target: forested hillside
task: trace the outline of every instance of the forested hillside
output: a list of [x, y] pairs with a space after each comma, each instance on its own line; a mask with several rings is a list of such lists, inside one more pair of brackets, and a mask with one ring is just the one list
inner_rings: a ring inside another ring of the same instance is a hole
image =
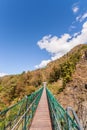
[[1, 110], [17, 102], [26, 95], [30, 94], [31, 93], [37, 89], [37, 88], [41, 86], [43, 81], [47, 81], [48, 85], [48, 86], [52, 91], [55, 95], [57, 97], [61, 100], [60, 96], [59, 98], [59, 95], [66, 91], [67, 85], [68, 84], [72, 83], [73, 79], [73, 75], [77, 70], [77, 66], [81, 61], [82, 60], [86, 60], [87, 56], [87, 45], [85, 44], [86, 45], [81, 45], [77, 46], [68, 53], [59, 59], [54, 61], [50, 63], [44, 68], [33, 71], [24, 72], [21, 74], [17, 75], [13, 75], [7, 76], [0, 78], [0, 110]]

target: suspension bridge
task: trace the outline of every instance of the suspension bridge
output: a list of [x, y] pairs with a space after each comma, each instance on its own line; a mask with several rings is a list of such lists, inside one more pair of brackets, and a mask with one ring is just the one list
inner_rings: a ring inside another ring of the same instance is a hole
[[76, 114], [72, 108], [70, 107], [67, 108], [67, 110], [63, 109], [63, 108], [58, 102], [49, 89], [48, 89], [44, 86], [35, 92], [30, 95], [27, 96], [22, 99], [21, 101], [5, 110], [1, 112], [0, 113], [0, 130], [83, 130], [83, 129], [80, 124], [79, 120]]

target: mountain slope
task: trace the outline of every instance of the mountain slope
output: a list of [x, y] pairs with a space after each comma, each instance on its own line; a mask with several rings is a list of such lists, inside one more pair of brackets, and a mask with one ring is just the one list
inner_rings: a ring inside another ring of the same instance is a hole
[[71, 81], [68, 83], [67, 83], [65, 88], [64, 91], [63, 91], [59, 94], [57, 96], [58, 101], [62, 104], [65, 109], [67, 106], [71, 106], [77, 113], [81, 122], [82, 122], [82, 125], [83, 123], [85, 128], [86, 126], [85, 130], [87, 127], [86, 123], [87, 121], [87, 60], [83, 60], [83, 59], [77, 64], [76, 69], [72, 77], [72, 81]]
[[69, 52], [65, 55], [59, 59], [56, 60], [50, 63], [44, 68], [33, 71], [28, 71], [27, 73], [23, 72], [23, 73], [18, 75], [14, 75], [6, 76], [2, 78], [0, 78], [0, 110], [1, 110], [15, 103], [25, 96], [25, 95], [29, 94], [39, 88], [43, 81], [46, 81], [48, 84], [49, 89], [51, 90], [58, 100], [63, 106], [65, 108], [68, 106], [72, 106], [77, 112], [78, 115], [82, 122], [84, 122], [84, 126], [87, 127], [86, 125], [87, 101], [87, 58], [87, 46], [86, 44], [84, 45], [79, 45], [74, 48]]
[[[65, 89], [61, 89], [62, 88], [62, 84], [60, 84], [60, 81], [57, 81], [57, 83], [53, 83], [52, 87], [51, 84], [49, 87], [53, 92], [58, 100], [65, 109], [68, 107], [66, 106], [70, 106], [76, 111], [81, 123], [83, 124], [84, 128], [84, 130], [86, 130], [87, 128], [87, 45], [81, 45], [79, 46], [75, 47], [77, 48], [72, 49], [69, 55], [69, 56], [76, 53], [79, 50], [80, 55], [81, 53], [79, 61], [76, 64], [75, 69], [72, 74], [71, 76], [71, 80], [68, 82], [66, 84], [64, 88]], [[59, 93], [59, 88], [60, 86], [61, 91]], [[69, 61], [69, 58], [68, 59]]]

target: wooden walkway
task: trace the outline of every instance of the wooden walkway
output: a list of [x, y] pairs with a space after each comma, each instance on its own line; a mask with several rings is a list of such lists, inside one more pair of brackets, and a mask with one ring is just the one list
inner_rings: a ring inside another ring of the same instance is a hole
[[35, 114], [35, 116], [34, 117], [31, 125], [30, 130], [52, 130], [51, 121], [49, 111], [48, 104], [47, 100], [46, 89], [44, 88], [41, 98], [36, 111]]

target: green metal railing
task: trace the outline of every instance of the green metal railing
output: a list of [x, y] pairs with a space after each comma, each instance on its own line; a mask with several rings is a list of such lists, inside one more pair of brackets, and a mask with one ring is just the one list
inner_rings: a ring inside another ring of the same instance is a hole
[[51, 92], [47, 89], [46, 89], [48, 101], [50, 111], [50, 115], [51, 117], [53, 130], [81, 130], [79, 126], [74, 119], [72, 119], [69, 115], [66, 110], [63, 109], [63, 108], [58, 102]]
[[5, 110], [1, 112], [0, 113], [0, 130], [27, 130], [30, 124], [33, 117], [39, 101], [43, 90], [43, 88], [40, 88], [40, 89], [33, 93], [29, 96], [27, 96], [21, 100], [21, 101]]
[[[35, 92], [30, 95], [24, 97], [21, 101], [5, 110], [1, 112], [0, 113], [0, 130], [29, 130], [32, 120], [40, 99], [42, 94], [43, 88], [43, 87], [41, 88]], [[52, 122], [52, 126], [53, 130], [82, 130], [80, 126], [80, 124], [78, 118], [75, 113], [70, 106], [69, 108], [68, 106], [67, 111], [63, 109], [63, 108], [58, 102], [51, 92], [46, 88], [46, 90], [48, 102], [50, 113], [51, 118]], [[74, 116], [74, 118], [73, 118], [68, 114], [71, 112], [72, 112]]]

